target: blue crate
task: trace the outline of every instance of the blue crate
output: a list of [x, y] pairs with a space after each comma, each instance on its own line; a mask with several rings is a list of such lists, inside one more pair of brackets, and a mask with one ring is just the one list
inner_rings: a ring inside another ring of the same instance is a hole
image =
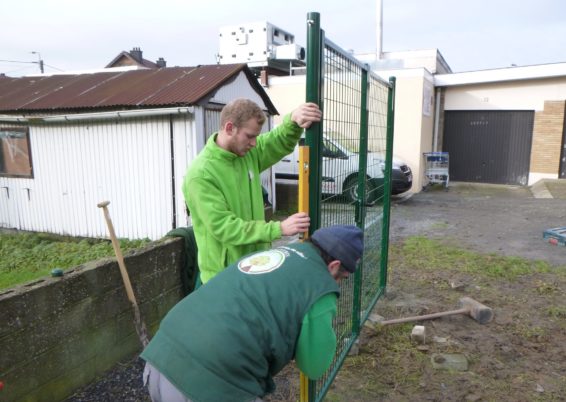
[[559, 227], [557, 228], [548, 229], [543, 232], [543, 239], [547, 239], [550, 244], [566, 246], [566, 227]]
[[428, 153], [424, 153], [425, 159], [426, 157], [427, 162], [440, 162], [447, 163], [449, 158], [449, 153], [447, 152], [426, 152]]

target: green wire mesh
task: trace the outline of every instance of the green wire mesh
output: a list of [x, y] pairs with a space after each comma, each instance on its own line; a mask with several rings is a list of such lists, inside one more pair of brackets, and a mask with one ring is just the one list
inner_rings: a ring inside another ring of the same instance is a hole
[[[386, 146], [392, 144], [392, 127], [388, 128], [388, 113], [392, 113], [391, 100], [392, 85], [381, 80], [364, 65], [324, 37], [322, 30], [319, 36], [324, 44], [321, 55], [319, 77], [318, 93], [322, 95], [319, 102], [323, 110], [322, 135], [322, 146], [318, 149], [311, 150], [311, 165], [321, 165], [319, 183], [320, 209], [311, 213], [320, 214], [320, 227], [338, 224], [356, 225], [364, 230], [365, 243], [363, 260], [359, 265], [357, 273], [340, 283], [341, 295], [338, 301], [336, 318], [333, 324], [337, 338], [337, 350], [332, 364], [323, 377], [315, 381], [309, 380], [309, 401], [321, 401], [338, 372], [351, 347], [359, 336], [360, 328], [385, 288], [386, 264], [382, 260], [387, 257], [388, 240], [382, 237], [389, 232], [383, 228], [388, 222], [390, 191], [386, 185], [385, 175], [391, 172], [391, 158]], [[317, 51], [310, 48], [306, 52]], [[309, 89], [307, 83], [307, 99]]]

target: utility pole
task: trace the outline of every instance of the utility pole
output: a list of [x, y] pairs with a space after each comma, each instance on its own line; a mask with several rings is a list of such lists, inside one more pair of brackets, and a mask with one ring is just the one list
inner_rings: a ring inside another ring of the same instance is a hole
[[38, 62], [40, 69], [40, 71], [43, 75], [44, 71], [44, 63], [41, 57], [40, 52], [32, 51], [29, 53], [33, 54], [37, 54], [38, 56]]
[[377, 19], [376, 40], [377, 44], [376, 53], [376, 60], [381, 60], [383, 53], [383, 0], [376, 0], [376, 15]]

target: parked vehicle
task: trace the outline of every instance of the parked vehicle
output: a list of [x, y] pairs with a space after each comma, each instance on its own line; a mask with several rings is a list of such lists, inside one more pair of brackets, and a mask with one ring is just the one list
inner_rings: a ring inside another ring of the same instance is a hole
[[[349, 203], [357, 199], [359, 154], [349, 150], [338, 141], [325, 136], [323, 140], [322, 157], [322, 190], [323, 194], [344, 195]], [[367, 158], [367, 179], [366, 183], [367, 193], [366, 203], [371, 206], [383, 195], [383, 186], [385, 162], [384, 154], [377, 152], [369, 152]], [[281, 183], [295, 183], [298, 179], [298, 171], [299, 155], [297, 146], [292, 154], [286, 156], [274, 166], [276, 182]], [[392, 173], [392, 195], [400, 194], [412, 188], [412, 173], [410, 167], [401, 160], [394, 158]], [[300, 138], [299, 145], [304, 145], [304, 138]]]

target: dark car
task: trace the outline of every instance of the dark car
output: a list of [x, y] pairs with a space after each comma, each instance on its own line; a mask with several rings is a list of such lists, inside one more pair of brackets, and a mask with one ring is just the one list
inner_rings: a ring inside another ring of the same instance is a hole
[[391, 177], [392, 183], [392, 187], [391, 192], [394, 196], [405, 192], [411, 189], [413, 180], [411, 168], [407, 164], [401, 163], [403, 164], [394, 164]]

